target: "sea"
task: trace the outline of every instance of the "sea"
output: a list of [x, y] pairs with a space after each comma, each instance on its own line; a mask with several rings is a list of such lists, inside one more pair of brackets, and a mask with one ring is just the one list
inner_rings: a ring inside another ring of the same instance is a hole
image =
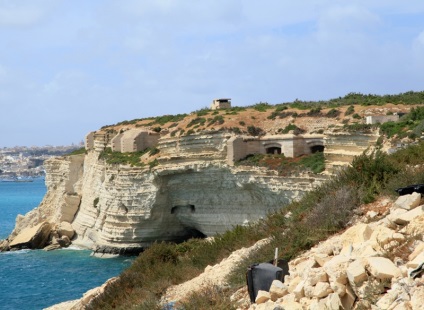
[[[72, 247], [53, 251], [33, 250], [24, 250], [0, 253], [0, 309], [17, 310], [42, 309], [61, 302], [80, 298], [88, 290], [101, 285], [108, 279], [118, 275], [131, 264], [133, 258], [122, 257], [103, 259], [90, 256], [91, 251]], [[0, 182], [0, 239], [5, 239], [14, 228], [16, 216], [20, 214], [24, 214], [38, 206], [46, 192], [44, 179], [40, 178], [30, 182]]]

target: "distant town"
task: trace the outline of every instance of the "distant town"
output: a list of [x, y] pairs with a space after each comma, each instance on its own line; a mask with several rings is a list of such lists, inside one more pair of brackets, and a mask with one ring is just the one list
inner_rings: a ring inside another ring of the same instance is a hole
[[29, 147], [21, 146], [0, 148], [0, 181], [12, 181], [21, 182], [30, 181], [34, 178], [41, 177], [45, 175], [44, 166], [44, 161], [49, 158], [56, 156], [62, 156], [82, 147], [84, 145], [71, 145], [69, 146], [33, 146]]

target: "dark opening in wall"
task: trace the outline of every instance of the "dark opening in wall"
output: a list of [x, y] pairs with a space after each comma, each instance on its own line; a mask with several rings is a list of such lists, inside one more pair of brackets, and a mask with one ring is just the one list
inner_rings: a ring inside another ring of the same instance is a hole
[[195, 211], [195, 206], [193, 205], [178, 205], [171, 208], [171, 214], [174, 214], [180, 212], [185, 212], [190, 211], [188, 212], [194, 213]]
[[266, 149], [266, 153], [269, 154], [281, 154], [281, 147], [270, 147]]
[[322, 145], [317, 145], [313, 146], [309, 149], [311, 149], [311, 153], [324, 152], [324, 146]]

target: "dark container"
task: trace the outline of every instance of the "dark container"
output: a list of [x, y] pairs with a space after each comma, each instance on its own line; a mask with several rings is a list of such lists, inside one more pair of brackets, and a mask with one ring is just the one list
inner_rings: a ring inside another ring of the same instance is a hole
[[246, 280], [248, 288], [249, 296], [252, 303], [254, 303], [259, 290], [269, 291], [273, 280], [279, 280], [282, 282], [284, 281], [284, 277], [288, 272], [288, 267], [287, 262], [278, 261], [278, 265], [287, 266], [287, 271], [270, 263], [264, 263], [254, 264], [248, 267], [246, 275]]

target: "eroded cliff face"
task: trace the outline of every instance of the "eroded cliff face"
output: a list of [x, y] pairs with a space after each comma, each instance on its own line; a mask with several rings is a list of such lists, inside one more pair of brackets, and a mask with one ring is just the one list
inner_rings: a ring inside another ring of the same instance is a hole
[[[128, 253], [137, 252], [156, 240], [177, 241], [194, 236], [209, 236], [226, 231], [236, 225], [242, 225], [259, 219], [268, 213], [279, 209], [292, 200], [297, 199], [323, 181], [325, 177], [307, 174], [288, 177], [277, 176], [274, 172], [256, 168], [242, 168], [228, 166], [225, 159], [225, 137], [220, 138], [221, 143], [215, 143], [201, 153], [197, 152], [201, 144], [201, 138], [197, 137], [190, 148], [188, 141], [164, 141], [169, 145], [179, 148], [179, 152], [168, 152], [164, 149], [161, 164], [153, 168], [133, 167], [126, 165], [109, 165], [103, 159], [99, 159], [99, 150], [92, 150], [86, 155], [78, 155], [52, 159], [46, 163], [46, 181], [48, 192], [38, 208], [17, 219], [17, 225], [12, 237], [18, 233], [25, 227], [31, 227], [45, 220], [55, 224], [70, 222], [76, 233], [73, 243], [99, 252], [112, 253]], [[210, 136], [203, 140], [210, 144]], [[198, 156], [184, 156], [191, 152]]]

